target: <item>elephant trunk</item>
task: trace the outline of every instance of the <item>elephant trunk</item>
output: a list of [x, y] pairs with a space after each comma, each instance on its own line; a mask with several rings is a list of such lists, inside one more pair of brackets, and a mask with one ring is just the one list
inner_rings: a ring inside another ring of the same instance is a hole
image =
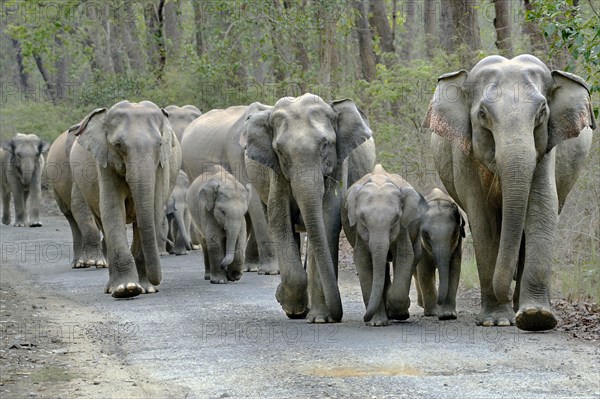
[[386, 280], [387, 264], [387, 257], [389, 249], [389, 233], [387, 234], [370, 234], [369, 247], [372, 259], [372, 267], [373, 271], [371, 292], [366, 311], [363, 320], [369, 322], [379, 307], [383, 298]]
[[[146, 275], [149, 282], [154, 285], [160, 284], [162, 278], [160, 264], [157, 239], [159, 236], [156, 231], [161, 227], [156, 225], [155, 218], [155, 192], [156, 178], [154, 173], [155, 167], [153, 163], [150, 165], [145, 165], [142, 169], [134, 168], [127, 169], [137, 171], [127, 174], [127, 180], [131, 189], [134, 204], [136, 211], [136, 222], [139, 234], [146, 267]], [[147, 170], [150, 172], [146, 174], [135, 173], [139, 170]]]
[[237, 242], [240, 235], [240, 231], [242, 227], [242, 223], [235, 221], [228, 221], [225, 226], [226, 236], [225, 258], [222, 261], [220, 266], [222, 270], [226, 270], [228, 266], [232, 263], [234, 259]]
[[183, 209], [177, 209], [174, 214], [177, 227], [179, 232], [178, 233], [177, 241], [183, 241], [185, 247], [188, 251], [192, 250], [191, 240], [186, 226], [184, 214], [185, 214], [185, 208]]
[[[508, 145], [504, 145], [501, 152], [504, 156], [497, 157], [499, 175], [501, 180], [502, 200], [502, 220], [500, 242], [493, 278], [493, 288], [496, 299], [501, 303], [509, 303], [511, 299], [510, 294], [510, 288], [518, 262], [520, 247], [524, 229], [530, 191], [536, 164], [536, 153], [532, 134], [523, 134], [517, 139], [511, 136], [512, 142]], [[528, 132], [534, 131], [531, 128]]]
[[331, 318], [335, 321], [341, 321], [343, 314], [341, 299], [339, 290], [337, 284], [336, 265], [334, 265], [329, 245], [323, 217], [323, 196], [324, 184], [322, 175], [316, 174], [317, 179], [302, 179], [298, 178], [290, 180], [293, 194], [298, 204], [305, 226], [310, 246], [313, 250], [315, 258], [316, 266], [321, 282], [325, 299], [329, 312]]
[[20, 179], [22, 185], [28, 186], [32, 183], [34, 174], [36, 169], [36, 164], [37, 158], [35, 161], [27, 159], [28, 160], [21, 161], [20, 168], [21, 175]]
[[438, 305], [445, 303], [448, 294], [450, 274], [450, 269], [451, 255], [448, 250], [449, 249], [444, 248], [434, 247], [432, 250], [434, 260], [436, 265], [438, 269], [439, 279], [439, 286], [438, 297], [437, 301]]

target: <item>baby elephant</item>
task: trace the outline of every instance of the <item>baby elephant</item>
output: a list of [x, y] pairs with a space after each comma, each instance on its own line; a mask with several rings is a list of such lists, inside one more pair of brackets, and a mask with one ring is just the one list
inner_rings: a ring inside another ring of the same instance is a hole
[[222, 284], [240, 279], [242, 275], [247, 235], [245, 218], [251, 196], [251, 190], [249, 185], [245, 186], [240, 183], [229, 173], [222, 168], [217, 166], [215, 172], [204, 173], [196, 178], [191, 185], [186, 196], [186, 201], [192, 217], [198, 228], [204, 255], [205, 271], [204, 278], [214, 284]]
[[15, 221], [14, 226], [21, 227], [28, 225], [33, 228], [42, 226], [39, 217], [39, 210], [41, 198], [41, 180], [45, 162], [43, 154], [47, 152], [50, 145], [34, 134], [24, 134], [18, 133], [14, 138], [2, 143], [0, 151], [0, 188], [2, 192], [3, 212], [2, 223], [7, 225], [11, 223], [10, 206], [10, 197], [12, 192], [15, 211]]
[[[448, 195], [436, 188], [431, 191], [426, 197], [429, 207], [421, 222], [422, 250], [422, 256], [417, 268], [419, 296], [419, 304], [424, 307], [424, 316], [430, 316], [437, 315], [440, 320], [457, 319], [456, 298], [461, 266], [462, 248], [462, 240], [465, 236], [465, 221], [458, 206]], [[435, 286], [435, 270], [437, 266], [439, 277], [439, 294]]]
[[[412, 276], [420, 257], [421, 246], [419, 238], [421, 218], [427, 210], [427, 204], [424, 198], [408, 183], [398, 175], [387, 173], [381, 165], [376, 165], [372, 174], [366, 175], [350, 187], [346, 194], [342, 211], [342, 220], [344, 231], [354, 250], [354, 260], [358, 273], [366, 309], [364, 320], [369, 326], [384, 326], [389, 324], [389, 319], [403, 320], [408, 318], [410, 302], [409, 293]], [[393, 279], [390, 280], [389, 261], [393, 262]]]

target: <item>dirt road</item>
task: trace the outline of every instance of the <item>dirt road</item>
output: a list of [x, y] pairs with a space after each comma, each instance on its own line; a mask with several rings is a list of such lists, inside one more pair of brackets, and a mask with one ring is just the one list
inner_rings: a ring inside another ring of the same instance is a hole
[[70, 233], [67, 222], [60, 216], [46, 217], [40, 229], [1, 226], [0, 310], [1, 324], [0, 347], [0, 395], [4, 397], [76, 397], [275, 398], [356, 397], [383, 398], [410, 397], [445, 398], [600, 397], [600, 353], [597, 343], [579, 342], [559, 332], [525, 333], [513, 328], [480, 328], [473, 323], [479, 299], [470, 297], [458, 298], [459, 320], [443, 322], [422, 316], [422, 310], [413, 304], [410, 320], [383, 328], [369, 328], [361, 321], [364, 311], [357, 278], [351, 265], [340, 270], [340, 284], [344, 308], [344, 322], [330, 325], [310, 325], [300, 320], [287, 320], [273, 296], [280, 277], [245, 274], [238, 283], [219, 286], [204, 281], [201, 255], [196, 251], [187, 256], [163, 256], [163, 281], [158, 294], [144, 295], [128, 300], [116, 300], [102, 293], [108, 270], [70, 270]]

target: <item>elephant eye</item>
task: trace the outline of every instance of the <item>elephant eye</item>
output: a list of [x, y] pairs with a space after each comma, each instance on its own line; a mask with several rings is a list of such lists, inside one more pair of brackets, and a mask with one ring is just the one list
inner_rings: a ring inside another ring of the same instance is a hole
[[480, 118], [485, 120], [486, 119], [487, 119], [485, 111], [482, 109], [480, 109], [478, 114]]

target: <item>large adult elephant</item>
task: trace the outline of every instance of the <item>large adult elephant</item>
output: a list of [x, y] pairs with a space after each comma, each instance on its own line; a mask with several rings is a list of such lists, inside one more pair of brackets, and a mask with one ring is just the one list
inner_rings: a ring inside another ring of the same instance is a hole
[[39, 215], [41, 196], [41, 180], [45, 162], [43, 154], [48, 151], [49, 144], [34, 134], [25, 134], [17, 133], [13, 138], [2, 143], [0, 151], [0, 190], [2, 194], [3, 210], [2, 223], [7, 225], [11, 223], [10, 206], [10, 198], [12, 193], [15, 211], [15, 227], [38, 227], [42, 226]]
[[[340, 322], [343, 314], [339, 290], [337, 284], [338, 245], [341, 228], [341, 210], [343, 195], [349, 185], [374, 169], [375, 149], [367, 118], [351, 100], [336, 101], [330, 104], [313, 94], [308, 93], [296, 98], [288, 97], [278, 100], [273, 108], [261, 111], [251, 106], [242, 140], [247, 158], [247, 166], [259, 195], [267, 205], [269, 230], [275, 241], [275, 248], [281, 272], [281, 281], [275, 296], [289, 318], [307, 317], [309, 322]], [[306, 229], [309, 244], [308, 276], [300, 260], [298, 225]]]
[[[507, 326], [516, 323], [518, 328], [532, 331], [552, 329], [558, 322], [551, 309], [549, 288], [554, 240], [558, 217], [567, 195], [577, 179], [590, 148], [595, 123], [588, 90], [582, 78], [562, 71], [549, 71], [545, 64], [532, 55], [521, 55], [510, 60], [499, 56], [485, 57], [469, 72], [463, 70], [441, 76], [423, 126], [432, 129], [431, 144], [437, 170], [448, 192], [467, 214], [470, 222], [481, 287], [481, 309], [476, 322], [484, 326]], [[517, 280], [511, 308], [511, 283], [515, 275]]]
[[[86, 202], [99, 222], [105, 234], [109, 272], [109, 279], [105, 291], [114, 297], [121, 298], [156, 292], [161, 280], [161, 269], [157, 244], [160, 238], [160, 226], [164, 216], [164, 205], [174, 185], [181, 166], [181, 149], [167, 117], [167, 113], [148, 100], [138, 103], [122, 101], [108, 109], [102, 108], [94, 110], [78, 125], [72, 128], [78, 138], [71, 151], [70, 158], [73, 169], [74, 189], [80, 190]], [[133, 222], [133, 240], [130, 251], [127, 240], [126, 226]]]
[[[184, 167], [191, 181], [202, 174], [214, 171], [214, 166], [219, 165], [223, 167], [243, 184], [253, 183], [249, 177], [246, 167], [243, 147], [239, 144], [243, 126], [250, 110], [263, 110], [272, 108], [259, 103], [255, 103], [250, 106], [233, 106], [226, 109], [211, 110], [192, 122], [185, 130], [181, 144]], [[250, 232], [250, 236], [246, 254], [246, 271], [257, 270], [259, 274], [279, 274], [279, 269], [267, 225], [265, 212], [258, 195], [253, 194], [250, 201], [247, 220]]]
[[191, 122], [202, 115], [202, 112], [196, 107], [192, 105], [187, 105], [180, 107], [176, 105], [169, 105], [163, 109], [168, 113], [168, 118], [171, 124], [173, 130], [180, 143], [185, 129]]

